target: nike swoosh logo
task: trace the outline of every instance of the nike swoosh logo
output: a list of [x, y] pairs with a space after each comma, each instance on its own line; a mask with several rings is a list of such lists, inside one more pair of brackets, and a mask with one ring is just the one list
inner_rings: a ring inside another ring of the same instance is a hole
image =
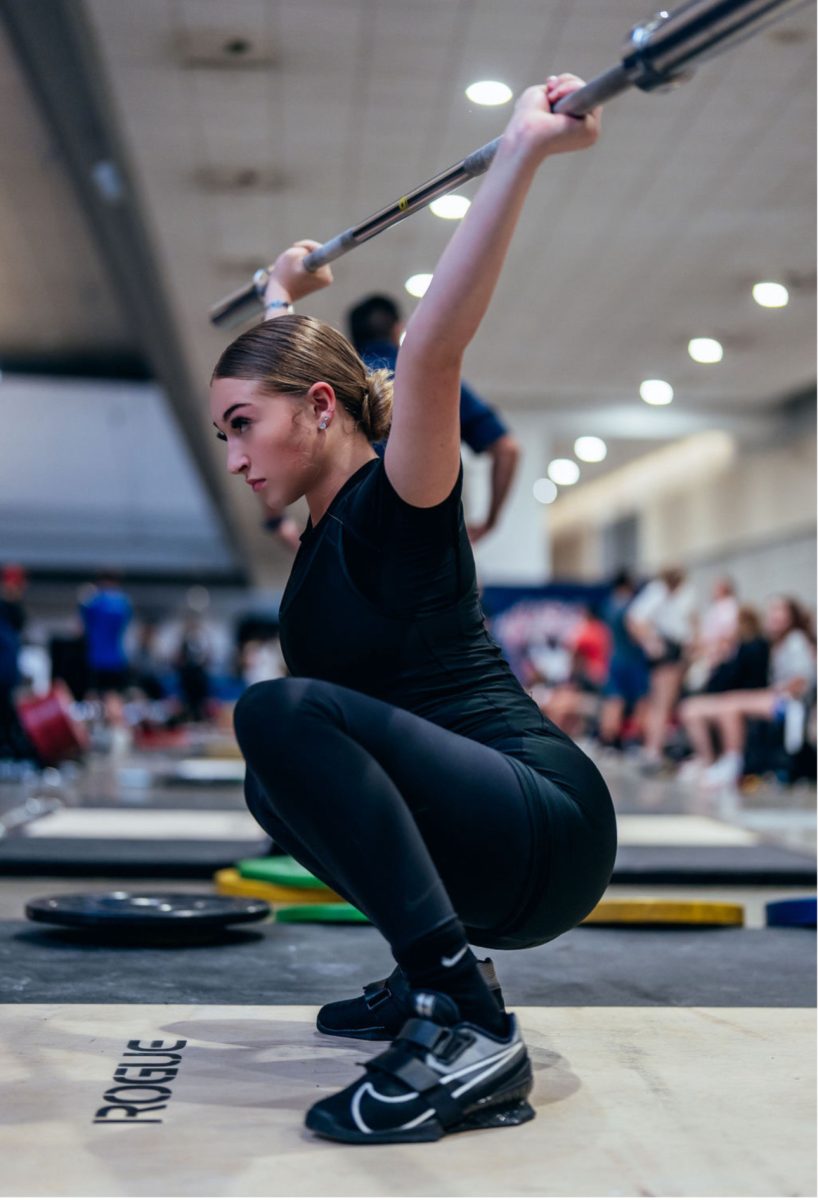
[[448, 958], [444, 956], [441, 959], [441, 965], [446, 968], [451, 967], [463, 958], [467, 952], [469, 947], [466, 944], [456, 955], [451, 958]]
[[[366, 1082], [357, 1089], [352, 1099], [351, 1108], [353, 1120], [361, 1132], [368, 1133], [378, 1132], [387, 1129], [404, 1129], [420, 1123], [434, 1114], [434, 1109], [430, 1108], [417, 1092], [406, 1093], [396, 1096], [389, 1096], [379, 1093], [370, 1082]], [[395, 1118], [400, 1109], [403, 1122], [396, 1122]]]

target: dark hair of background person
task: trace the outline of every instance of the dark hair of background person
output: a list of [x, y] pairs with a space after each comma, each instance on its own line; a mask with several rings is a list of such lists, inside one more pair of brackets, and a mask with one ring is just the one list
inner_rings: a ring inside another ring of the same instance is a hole
[[632, 574], [627, 568], [621, 568], [614, 576], [610, 585], [612, 591], [627, 588], [632, 591], [636, 592], [636, 584]]
[[347, 318], [348, 326], [352, 343], [359, 352], [368, 344], [378, 341], [388, 341], [393, 338], [395, 326], [401, 321], [401, 313], [396, 303], [386, 295], [372, 294], [348, 311]]

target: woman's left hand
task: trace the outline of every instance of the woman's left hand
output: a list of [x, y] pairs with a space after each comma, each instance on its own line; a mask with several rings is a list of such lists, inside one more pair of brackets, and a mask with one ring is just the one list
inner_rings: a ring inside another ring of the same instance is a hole
[[583, 86], [583, 81], [575, 75], [550, 76], [545, 84], [527, 88], [517, 100], [514, 113], [503, 136], [503, 141], [511, 151], [518, 150], [538, 158], [587, 148], [593, 145], [599, 137], [602, 107], [596, 107], [583, 117], [574, 117], [552, 111], [554, 105]]
[[308, 295], [331, 285], [333, 281], [332, 269], [327, 265], [309, 273], [303, 266], [303, 261], [309, 252], [318, 248], [321, 243], [311, 240], [305, 239], [295, 243], [277, 257], [272, 267], [265, 294], [265, 301], [281, 298], [282, 290], [290, 300], [297, 301]]

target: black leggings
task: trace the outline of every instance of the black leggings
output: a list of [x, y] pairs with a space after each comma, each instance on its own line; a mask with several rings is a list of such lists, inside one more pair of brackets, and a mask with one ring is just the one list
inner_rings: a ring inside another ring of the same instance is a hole
[[[609, 840], [600, 857], [600, 834], [589, 829], [588, 814], [542, 774], [512, 763], [505, 754], [442, 728], [418, 716], [339, 685], [301, 678], [287, 678], [256, 684], [241, 696], [235, 711], [236, 734], [247, 763], [246, 797], [251, 814], [278, 845], [368, 916], [398, 955], [401, 950], [455, 918], [462, 922], [470, 940], [480, 946], [509, 948], [546, 941], [576, 924], [595, 903], [609, 879], [613, 853]], [[562, 874], [549, 841], [556, 826], [560, 839], [578, 843], [566, 848], [572, 866], [570, 895], [561, 896], [554, 877]], [[543, 805], [538, 813], [520, 780], [520, 769], [527, 771]], [[590, 849], [592, 865], [583, 875], [583, 848]]]

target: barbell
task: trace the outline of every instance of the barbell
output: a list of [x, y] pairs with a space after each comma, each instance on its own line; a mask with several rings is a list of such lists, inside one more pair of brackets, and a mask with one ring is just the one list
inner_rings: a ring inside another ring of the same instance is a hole
[[[578, 117], [634, 86], [645, 92], [667, 89], [692, 78], [694, 66], [749, 38], [812, 0], [691, 0], [670, 12], [662, 11], [628, 33], [620, 62], [556, 104], [554, 111]], [[502, 140], [498, 137], [357, 225], [342, 232], [304, 257], [303, 265], [310, 272], [333, 261], [421, 209], [439, 197], [487, 171]], [[228, 328], [254, 318], [263, 307], [263, 297], [272, 267], [256, 270], [250, 282], [217, 303], [210, 311], [210, 319], [216, 326]]]

